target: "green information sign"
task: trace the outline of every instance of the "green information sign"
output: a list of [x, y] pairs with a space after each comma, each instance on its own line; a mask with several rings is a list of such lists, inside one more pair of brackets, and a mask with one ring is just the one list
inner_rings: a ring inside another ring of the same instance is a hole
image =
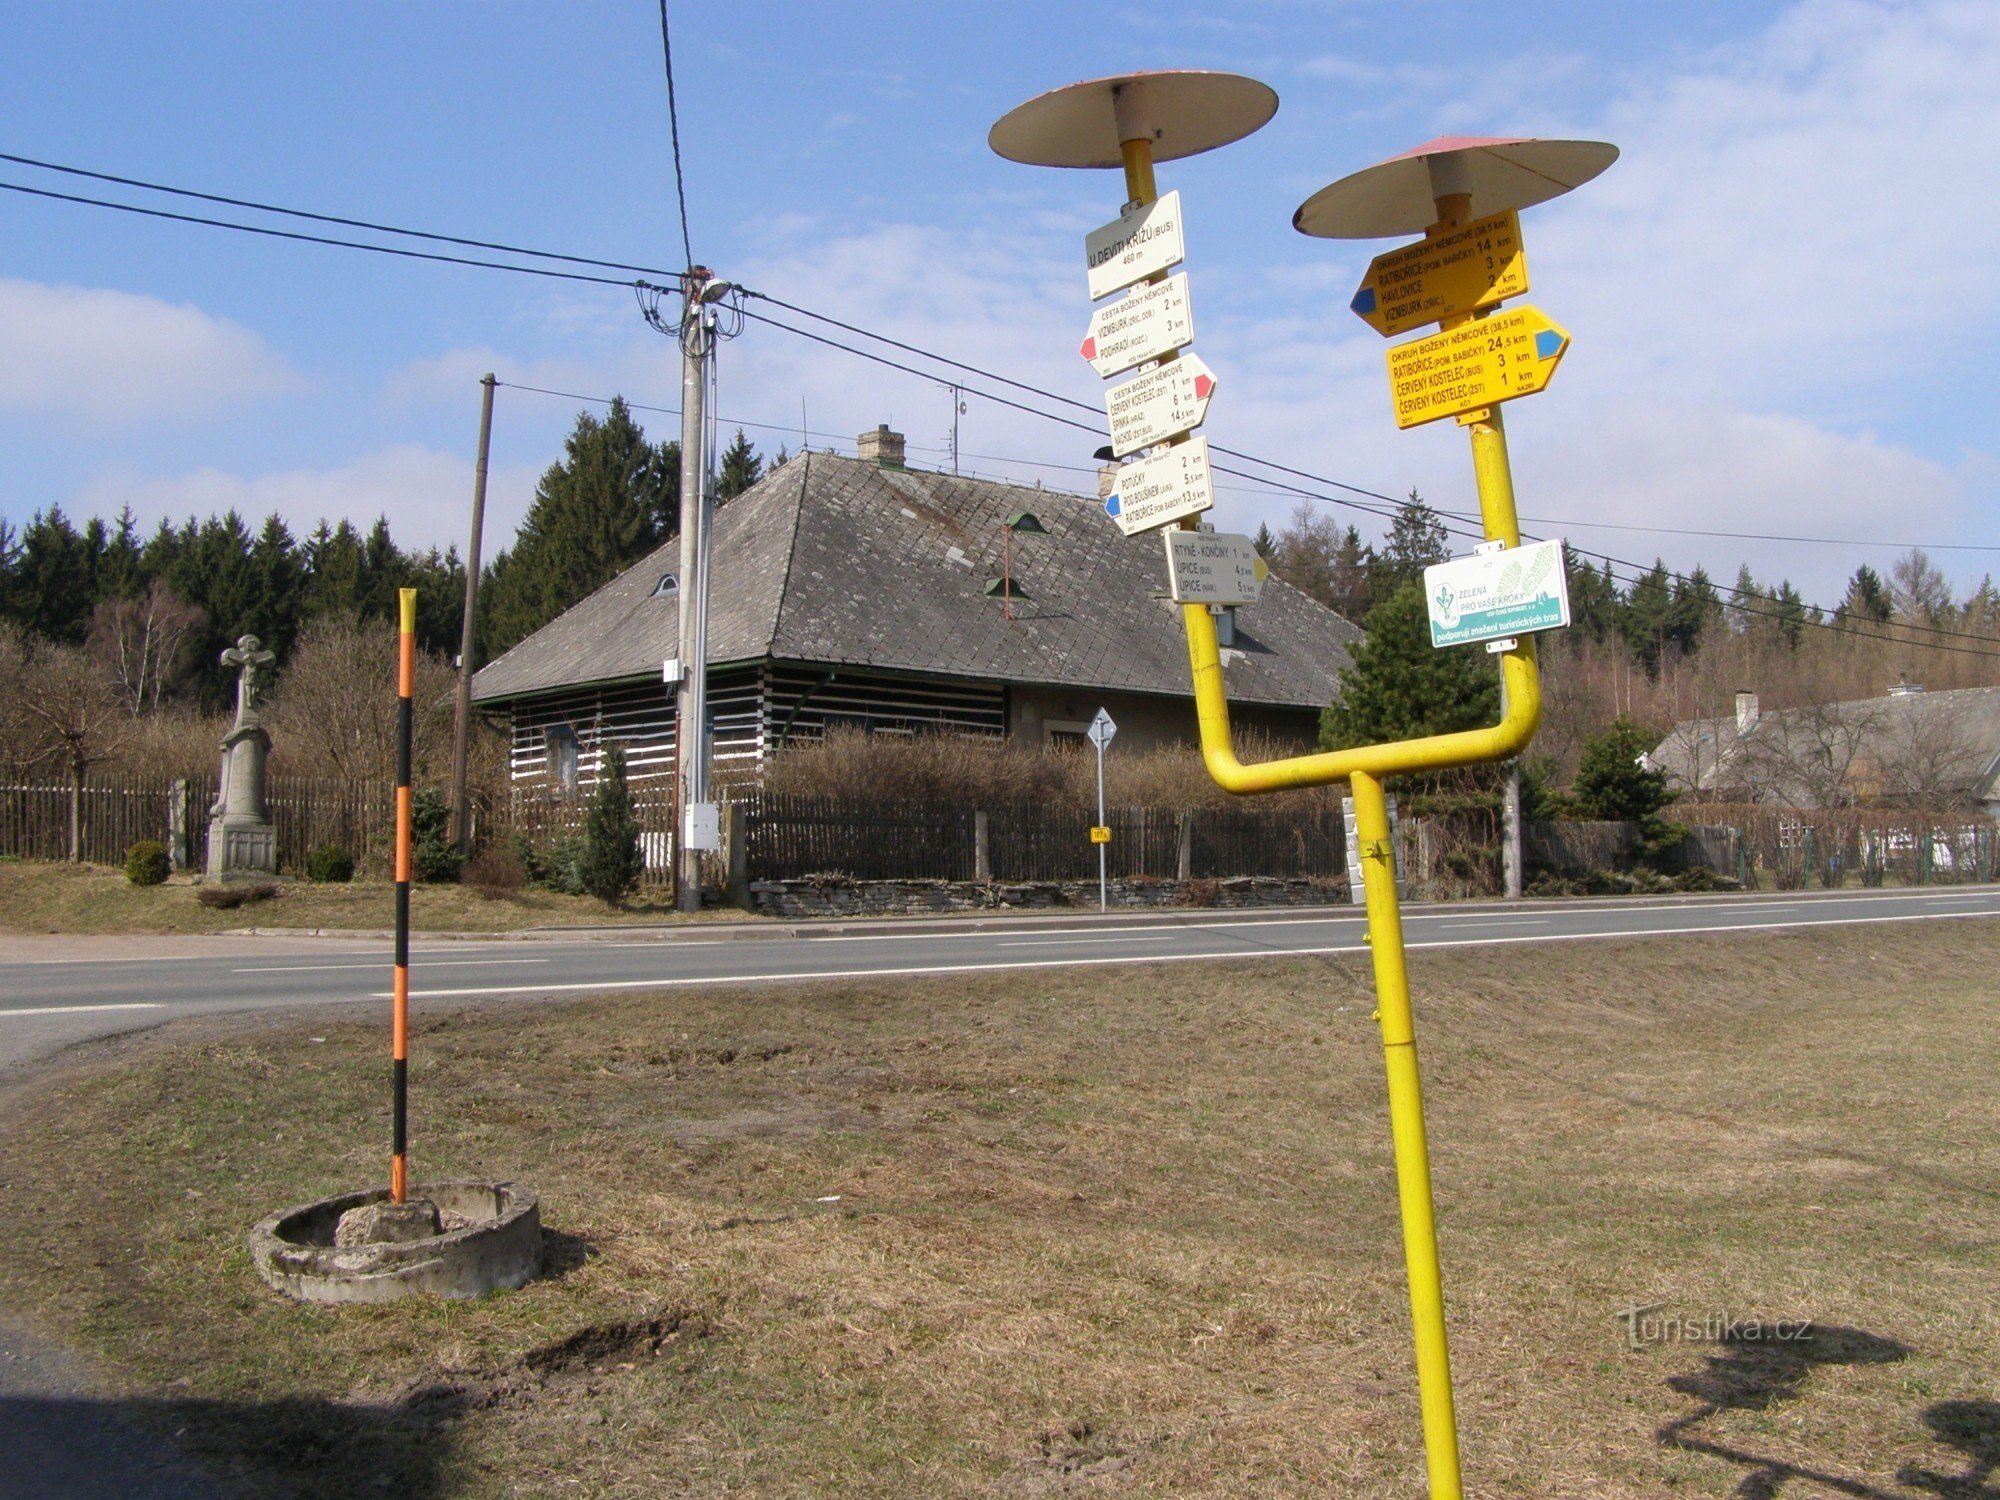
[[1503, 639], [1567, 626], [1571, 622], [1562, 541], [1553, 540], [1516, 548], [1486, 552], [1427, 567], [1424, 576], [1433, 647]]

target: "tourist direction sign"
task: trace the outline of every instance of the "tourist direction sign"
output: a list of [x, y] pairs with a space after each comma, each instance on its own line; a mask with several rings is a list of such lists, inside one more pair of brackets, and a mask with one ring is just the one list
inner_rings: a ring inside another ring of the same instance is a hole
[[1176, 602], [1224, 606], [1256, 604], [1269, 569], [1250, 536], [1170, 529], [1162, 533], [1166, 547], [1171, 596]]
[[1435, 234], [1374, 258], [1350, 305], [1355, 313], [1387, 337], [1428, 323], [1498, 305], [1505, 298], [1523, 295], [1530, 289], [1517, 212], [1510, 210]]
[[1470, 322], [1453, 329], [1389, 348], [1387, 357], [1395, 419], [1401, 429], [1473, 411], [1545, 389], [1569, 342], [1569, 334], [1532, 306], [1522, 306]]
[[1127, 537], [1142, 533], [1206, 511], [1213, 505], [1212, 477], [1206, 439], [1195, 438], [1185, 443], [1172, 445], [1119, 469], [1115, 492], [1105, 500], [1105, 509]]
[[1079, 351], [1101, 377], [1109, 377], [1192, 343], [1194, 336], [1187, 275], [1184, 271], [1096, 310]]
[[1503, 639], [1568, 626], [1570, 615], [1562, 541], [1552, 540], [1521, 547], [1480, 553], [1427, 567], [1423, 576], [1434, 647]]
[[1190, 354], [1141, 374], [1104, 392], [1113, 453], [1118, 458], [1165, 441], [1201, 424], [1217, 381], [1200, 357]]
[[1096, 301], [1185, 259], [1180, 198], [1177, 190], [1155, 200], [1128, 208], [1118, 219], [1085, 235], [1089, 296]]

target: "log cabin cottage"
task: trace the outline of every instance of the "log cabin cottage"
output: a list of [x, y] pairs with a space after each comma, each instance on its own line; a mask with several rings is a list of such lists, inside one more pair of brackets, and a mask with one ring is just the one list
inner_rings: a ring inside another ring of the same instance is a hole
[[[1196, 741], [1196, 725], [1180, 609], [1168, 598], [1164, 548], [1158, 536], [1123, 537], [1095, 498], [904, 467], [902, 437], [884, 427], [861, 436], [859, 458], [803, 453], [718, 510], [714, 521], [708, 649], [710, 728], [717, 784], [754, 780], [767, 756], [846, 724], [876, 734], [954, 733], [1053, 742], [1078, 737], [1101, 706], [1118, 722], [1120, 748]], [[674, 774], [674, 700], [662, 667], [678, 654], [678, 540], [668, 543], [477, 672], [472, 689], [478, 709], [509, 721], [514, 794], [564, 797], [590, 788], [602, 747], [622, 742], [634, 784]], [[1353, 624], [1273, 577], [1257, 603], [1222, 621], [1225, 668], [1236, 724], [1309, 744], [1360, 633]]]

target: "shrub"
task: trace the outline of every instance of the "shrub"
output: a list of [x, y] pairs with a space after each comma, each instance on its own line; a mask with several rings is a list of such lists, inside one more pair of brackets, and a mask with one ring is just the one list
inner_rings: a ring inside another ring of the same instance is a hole
[[1223, 889], [1219, 880], [1203, 878], [1192, 878], [1182, 884], [1180, 891], [1181, 900], [1186, 906], [1206, 908], [1218, 906]]
[[1717, 875], [1706, 865], [1690, 865], [1675, 877], [1676, 887], [1683, 892], [1708, 892], [1717, 889]]
[[533, 851], [533, 862], [530, 868], [537, 883], [557, 893], [571, 896], [586, 894], [582, 876], [583, 838], [579, 833], [566, 832], [555, 835], [540, 851]]
[[465, 866], [462, 880], [483, 898], [491, 900], [509, 898], [518, 894], [527, 885], [527, 874], [511, 841], [487, 843]]
[[453, 883], [461, 879], [466, 857], [448, 835], [452, 808], [443, 793], [431, 787], [415, 791], [412, 801], [412, 873], [415, 880], [424, 883]]
[[615, 907], [624, 894], [635, 884], [643, 870], [639, 825], [633, 810], [625, 773], [625, 757], [622, 747], [612, 745], [605, 750], [598, 783], [587, 818], [577, 873], [582, 890]]
[[204, 906], [222, 909], [232, 909], [273, 898], [278, 894], [278, 888], [274, 883], [225, 885], [205, 884], [197, 888], [197, 899]]
[[349, 852], [337, 845], [323, 845], [312, 850], [308, 857], [306, 871], [308, 879], [316, 883], [345, 883], [351, 881], [355, 872], [355, 860]]
[[124, 872], [129, 882], [137, 886], [149, 886], [161, 884], [167, 880], [171, 867], [167, 851], [159, 841], [143, 840], [134, 844], [127, 852], [124, 868]]

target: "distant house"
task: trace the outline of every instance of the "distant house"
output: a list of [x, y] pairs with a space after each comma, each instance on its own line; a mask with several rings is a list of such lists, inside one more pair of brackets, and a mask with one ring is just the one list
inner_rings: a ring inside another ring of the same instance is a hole
[[1882, 697], [1763, 713], [1756, 693], [1738, 692], [1734, 717], [1685, 720], [1647, 756], [1680, 791], [1711, 800], [1750, 801], [1805, 807], [1899, 804], [1938, 808], [1980, 809], [2000, 820], [2000, 687], [1932, 692], [1901, 683]]
[[[712, 746], [718, 775], [753, 773], [770, 754], [845, 724], [875, 734], [964, 733], [1046, 743], [1080, 738], [1101, 706], [1118, 722], [1120, 748], [1194, 741], [1197, 733], [1180, 608], [1168, 598], [1163, 544], [1157, 536], [1123, 537], [1095, 498], [904, 468], [903, 438], [883, 428], [863, 436], [861, 458], [802, 454], [717, 511], [714, 528], [708, 656]], [[678, 541], [661, 548], [476, 673], [472, 696], [483, 711], [508, 716], [515, 789], [561, 795], [591, 783], [601, 747], [623, 742], [634, 780], [673, 774], [674, 698], [662, 680], [663, 662], [678, 655]], [[1275, 578], [1257, 603], [1220, 622], [1228, 687], [1239, 725], [1309, 743], [1360, 630]]]

